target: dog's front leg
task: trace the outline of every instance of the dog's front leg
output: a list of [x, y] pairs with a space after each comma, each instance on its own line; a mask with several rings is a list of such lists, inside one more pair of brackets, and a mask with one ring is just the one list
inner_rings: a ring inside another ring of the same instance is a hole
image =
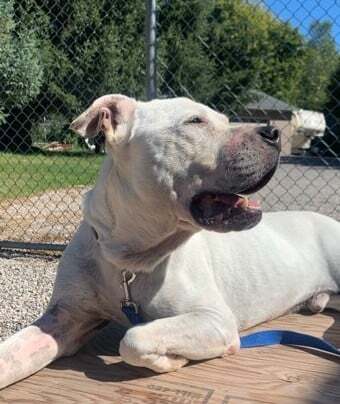
[[46, 366], [58, 357], [63, 356], [70, 355], [76, 352], [86, 340], [96, 325], [95, 322], [87, 318], [79, 316], [58, 304], [48, 310], [44, 315], [31, 325], [13, 335], [7, 340], [0, 344], [0, 389], [29, 376]]
[[235, 319], [231, 313], [222, 313], [214, 309], [206, 309], [203, 311], [191, 312], [173, 317], [156, 320], [150, 323], [134, 327], [128, 330], [120, 344], [120, 353], [123, 360], [132, 365], [149, 368], [156, 372], [168, 372], [176, 370], [183, 366], [190, 360], [201, 360], [235, 353], [239, 350], [240, 342]]

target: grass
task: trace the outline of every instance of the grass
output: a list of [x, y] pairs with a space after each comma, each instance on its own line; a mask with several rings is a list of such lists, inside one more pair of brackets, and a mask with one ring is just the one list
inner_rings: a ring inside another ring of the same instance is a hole
[[88, 185], [93, 184], [98, 174], [99, 168], [103, 159], [103, 155], [97, 155], [85, 153], [62, 153], [58, 152], [38, 153], [24, 155], [8, 153], [0, 153], [0, 200], [29, 196], [35, 194], [48, 190], [53, 190], [63, 188]]

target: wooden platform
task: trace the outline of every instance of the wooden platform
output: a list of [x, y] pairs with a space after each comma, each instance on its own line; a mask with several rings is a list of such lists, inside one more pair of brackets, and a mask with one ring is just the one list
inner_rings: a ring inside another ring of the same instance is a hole
[[[237, 355], [222, 359], [216, 359], [190, 365], [175, 373], [158, 375], [144, 369], [133, 368], [123, 363], [117, 353], [118, 341], [124, 331], [109, 326], [75, 357], [59, 360], [48, 368], [25, 380], [0, 392], [0, 403], [115, 403], [120, 404], [135, 403], [183, 403], [187, 404], [216, 403], [340, 403], [340, 359], [333, 356], [317, 353], [308, 350], [281, 346], [266, 348], [246, 349]], [[340, 313], [336, 311], [328, 311], [317, 315], [290, 315], [261, 326], [256, 329], [280, 328], [308, 332], [317, 336], [322, 336], [340, 347]]]

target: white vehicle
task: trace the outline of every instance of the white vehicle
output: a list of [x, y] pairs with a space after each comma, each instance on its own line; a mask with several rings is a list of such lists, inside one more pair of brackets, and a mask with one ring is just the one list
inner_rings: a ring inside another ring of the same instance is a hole
[[311, 147], [311, 142], [313, 138], [317, 137], [321, 138], [324, 134], [326, 129], [326, 121], [323, 113], [301, 109], [293, 112], [291, 122], [294, 129], [294, 134], [292, 137], [292, 150], [294, 154], [299, 154], [303, 152]]

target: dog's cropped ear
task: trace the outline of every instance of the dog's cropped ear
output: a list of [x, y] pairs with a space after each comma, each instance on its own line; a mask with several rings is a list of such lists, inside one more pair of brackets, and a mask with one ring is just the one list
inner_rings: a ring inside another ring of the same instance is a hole
[[135, 110], [137, 103], [134, 99], [118, 94], [106, 95], [99, 98], [94, 101], [91, 106], [72, 122], [69, 129], [86, 138], [95, 136], [100, 132], [104, 133], [108, 142], [112, 144], [117, 143], [128, 135], [131, 129]]

